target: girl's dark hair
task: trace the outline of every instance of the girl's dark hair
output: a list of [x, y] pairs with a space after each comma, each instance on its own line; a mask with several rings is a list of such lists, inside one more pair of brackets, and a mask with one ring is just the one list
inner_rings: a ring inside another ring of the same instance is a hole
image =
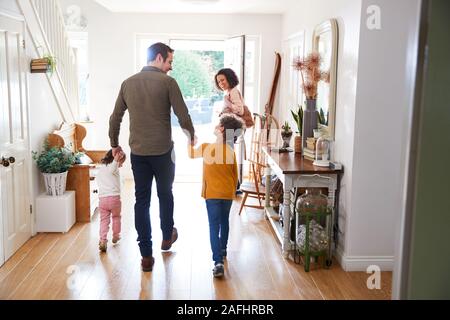
[[107, 164], [105, 165], [112, 163], [112, 162], [114, 159], [113, 155], [112, 154], [112, 149], [110, 149], [101, 160], [102, 165], [103, 164]]
[[231, 89], [235, 87], [239, 84], [239, 80], [236, 74], [232, 69], [228, 68], [224, 68], [220, 70], [219, 70], [215, 76], [215, 81], [216, 87], [220, 90], [222, 90], [219, 85], [217, 80], [217, 76], [220, 75], [224, 75]]
[[234, 144], [236, 142], [238, 137], [242, 134], [242, 131], [245, 126], [242, 120], [241, 120], [236, 116], [232, 114], [226, 114], [222, 116], [221, 115], [219, 122], [220, 126], [224, 127], [223, 142], [226, 143], [231, 142], [231, 140]]

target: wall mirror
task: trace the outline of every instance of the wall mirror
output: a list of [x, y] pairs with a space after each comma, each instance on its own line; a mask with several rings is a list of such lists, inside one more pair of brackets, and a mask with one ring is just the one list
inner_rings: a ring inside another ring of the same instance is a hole
[[318, 25], [314, 30], [312, 47], [314, 51], [319, 52], [322, 59], [320, 67], [321, 70], [328, 73], [329, 77], [329, 81], [319, 81], [317, 89], [317, 110], [322, 109], [325, 120], [323, 125], [327, 127], [330, 138], [334, 140], [336, 104], [336, 85], [337, 63], [338, 35], [338, 30], [337, 21], [334, 19], [329, 19]]

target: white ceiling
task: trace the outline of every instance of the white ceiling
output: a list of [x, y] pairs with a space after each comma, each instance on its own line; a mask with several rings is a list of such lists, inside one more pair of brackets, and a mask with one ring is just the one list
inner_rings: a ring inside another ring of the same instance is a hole
[[153, 13], [199, 13], [236, 14], [240, 13], [255, 14], [281, 14], [288, 10], [290, 6], [295, 0], [125, 0], [96, 0], [96, 2], [113, 12], [130, 12]]

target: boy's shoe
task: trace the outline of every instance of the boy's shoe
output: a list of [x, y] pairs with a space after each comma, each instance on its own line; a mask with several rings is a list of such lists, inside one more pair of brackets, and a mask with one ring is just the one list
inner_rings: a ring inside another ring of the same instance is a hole
[[178, 237], [178, 233], [176, 228], [174, 227], [173, 227], [171, 239], [167, 240], [163, 240], [161, 244], [161, 249], [164, 250], [169, 250], [174, 242], [176, 241]]
[[235, 195], [242, 195], [243, 193], [244, 192], [240, 189], [237, 189], [235, 193]]
[[217, 263], [214, 268], [213, 271], [213, 276], [217, 278], [225, 276], [224, 275], [224, 267], [223, 263]]
[[115, 244], [121, 239], [120, 235], [113, 235], [112, 242], [114, 244]]
[[154, 258], [151, 256], [147, 257], [142, 257], [141, 264], [143, 273], [144, 272], [148, 272], [152, 271], [152, 270], [154, 263]]
[[106, 252], [107, 250], [107, 241], [104, 241], [100, 240], [99, 243], [99, 250], [102, 252]]

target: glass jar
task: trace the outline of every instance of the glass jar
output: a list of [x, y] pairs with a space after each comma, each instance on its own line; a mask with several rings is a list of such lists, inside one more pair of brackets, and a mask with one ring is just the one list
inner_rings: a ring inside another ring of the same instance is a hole
[[315, 160], [312, 165], [328, 167], [330, 162], [330, 141], [324, 136], [322, 136], [317, 139], [316, 144], [316, 151]]
[[[307, 188], [305, 193], [298, 198], [296, 202], [296, 215], [297, 219], [296, 242], [301, 251], [305, 251], [307, 249], [316, 252], [326, 250], [330, 241], [329, 236], [327, 218], [329, 212], [328, 207], [328, 200], [327, 196], [323, 195], [319, 188]], [[306, 233], [310, 233], [308, 237], [306, 237]]]
[[296, 204], [296, 209], [300, 214], [311, 213], [315, 213], [320, 212], [326, 210], [328, 204], [328, 200], [327, 196], [323, 195], [320, 188], [307, 188], [304, 194], [298, 197]]

